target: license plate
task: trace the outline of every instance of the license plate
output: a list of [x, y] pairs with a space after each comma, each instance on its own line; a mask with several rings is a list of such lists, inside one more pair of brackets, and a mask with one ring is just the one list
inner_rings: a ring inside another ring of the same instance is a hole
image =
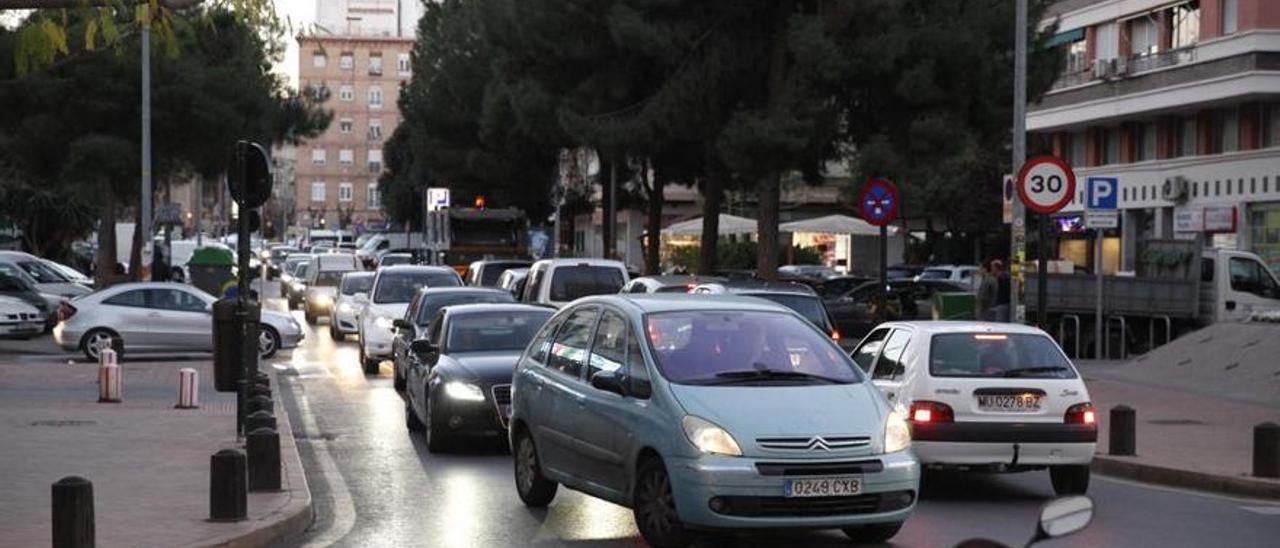
[[981, 395], [977, 396], [979, 410], [985, 411], [1023, 413], [1036, 412], [1041, 409], [1043, 396], [1035, 394], [1023, 394], [1019, 395]]
[[784, 497], [816, 497], [853, 496], [861, 493], [861, 477], [835, 477], [831, 478], [799, 479], [787, 480], [784, 484]]

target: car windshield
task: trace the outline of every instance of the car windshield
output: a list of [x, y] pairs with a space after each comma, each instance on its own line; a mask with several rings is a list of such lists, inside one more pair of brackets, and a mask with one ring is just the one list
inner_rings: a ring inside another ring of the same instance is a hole
[[549, 310], [514, 311], [470, 313], [449, 319], [448, 335], [446, 349], [449, 354], [487, 351], [514, 351], [523, 350], [532, 338], [554, 312]]
[[748, 295], [768, 300], [792, 309], [821, 329], [827, 330], [828, 326], [826, 315], [819, 299], [813, 296], [779, 293], [760, 293]]
[[920, 279], [937, 279], [942, 280], [949, 279], [951, 272], [945, 269], [925, 269], [920, 275]]
[[317, 273], [316, 280], [312, 285], [322, 287], [337, 287], [339, 284], [344, 273], [343, 271], [322, 271]]
[[353, 295], [356, 293], [363, 292], [367, 293], [371, 288], [374, 276], [371, 272], [367, 274], [353, 275], [344, 276], [340, 290], [343, 295]]
[[444, 307], [465, 304], [488, 303], [508, 303], [515, 302], [513, 297], [508, 293], [492, 292], [487, 291], [483, 292], [466, 292], [448, 293], [433, 295], [424, 295], [419, 305], [418, 316], [414, 319], [418, 325], [424, 327], [429, 324], [439, 310]]
[[38, 261], [21, 261], [17, 263], [19, 267], [38, 283], [63, 283], [71, 281], [67, 277], [54, 269]]
[[412, 256], [405, 254], [390, 254], [383, 256], [379, 263], [380, 266], [389, 266], [411, 264], [412, 262]]
[[621, 289], [625, 282], [621, 271], [617, 268], [605, 266], [576, 265], [555, 268], [552, 276], [550, 296], [550, 301], [571, 301], [585, 296], [617, 293]]
[[974, 333], [949, 333], [936, 335], [932, 338], [930, 352], [930, 374], [935, 377], [1028, 378], [1042, 378], [1065, 379], [1076, 378], [1076, 374], [1070, 363], [1052, 340], [1042, 335], [1028, 334]]
[[664, 377], [677, 384], [711, 385], [732, 384], [844, 384], [860, 382], [863, 376], [833, 342], [793, 316], [783, 313], [760, 311], [688, 311], [650, 314], [646, 319], [646, 328], [657, 364]]
[[416, 292], [424, 287], [455, 287], [460, 285], [456, 274], [441, 272], [398, 272], [396, 273], [383, 273], [380, 278], [373, 299], [373, 303], [408, 303]]
[[0, 265], [0, 291], [13, 292], [24, 292], [30, 290], [30, 286], [23, 280], [17, 276], [5, 271], [6, 265]]

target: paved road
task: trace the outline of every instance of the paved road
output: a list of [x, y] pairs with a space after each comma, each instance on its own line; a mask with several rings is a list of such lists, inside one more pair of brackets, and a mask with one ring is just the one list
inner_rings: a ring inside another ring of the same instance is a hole
[[[404, 400], [392, 389], [389, 362], [377, 377], [361, 374], [354, 342], [333, 343], [324, 326], [287, 360], [275, 364], [285, 372], [280, 390], [289, 410], [316, 502], [317, 520], [303, 538], [291, 540], [290, 545], [478, 547], [535, 546], [643, 546], [627, 509], [562, 489], [553, 504], [544, 511], [526, 509], [515, 496], [510, 458], [502, 446], [476, 447], [464, 454], [439, 455], [428, 453], [420, 437], [404, 429]], [[1099, 509], [1093, 525], [1084, 533], [1041, 546], [1207, 547], [1273, 547], [1280, 534], [1280, 504], [1234, 500], [1095, 477], [1090, 493]], [[948, 547], [968, 537], [985, 536], [1019, 547], [1032, 532], [1040, 504], [1053, 495], [1046, 472], [1015, 475], [931, 475], [916, 513], [893, 541], [892, 546]], [[849, 546], [839, 532], [778, 532], [727, 537], [718, 541], [729, 546]]]

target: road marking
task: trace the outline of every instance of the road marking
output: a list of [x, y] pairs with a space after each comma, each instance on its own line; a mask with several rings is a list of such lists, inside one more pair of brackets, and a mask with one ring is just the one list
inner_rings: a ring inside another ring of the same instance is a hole
[[[353, 529], [355, 522], [355, 507], [350, 492], [340, 471], [328, 449], [327, 443], [321, 441], [310, 444], [313, 449], [320, 472], [329, 486], [329, 493], [333, 502], [332, 509], [333, 520], [328, 528], [304, 545], [309, 548], [327, 547], [342, 539]], [[309, 405], [308, 399], [295, 382], [289, 382], [301, 420], [303, 430], [311, 439], [320, 440], [320, 430]]]
[[1271, 502], [1265, 499], [1245, 497], [1179, 487], [1161, 485], [1112, 476], [1097, 474], [1096, 478], [1105, 481], [1137, 488], [1141, 488], [1212, 499], [1237, 503], [1261, 503]]
[[1246, 511], [1263, 515], [1280, 516], [1280, 506], [1240, 506], [1239, 508]]

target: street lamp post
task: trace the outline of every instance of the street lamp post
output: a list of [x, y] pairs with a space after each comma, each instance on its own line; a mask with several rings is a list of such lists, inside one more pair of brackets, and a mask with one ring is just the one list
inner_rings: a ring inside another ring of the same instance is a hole
[[[141, 140], [142, 144], [141, 161], [141, 207], [140, 222], [137, 228], [142, 236], [141, 263], [139, 271], [145, 272], [151, 263], [152, 246], [153, 246], [151, 231], [152, 217], [152, 192], [151, 123], [150, 65], [151, 59], [150, 40], [151, 15], [149, 6], [143, 6], [141, 10], [141, 101], [142, 117]], [[148, 278], [143, 275], [143, 282]]]

